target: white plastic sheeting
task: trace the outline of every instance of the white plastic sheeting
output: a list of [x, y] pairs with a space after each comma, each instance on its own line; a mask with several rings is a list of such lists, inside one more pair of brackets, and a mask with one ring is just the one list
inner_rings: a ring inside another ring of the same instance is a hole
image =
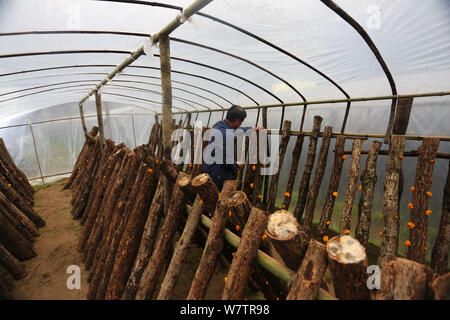
[[[78, 116], [78, 100], [129, 54], [125, 53], [65, 53], [4, 57], [11, 54], [52, 51], [99, 50], [132, 51], [179, 14], [178, 10], [148, 5], [106, 1], [0, 0], [0, 127], [27, 123], [27, 116], [31, 120], [37, 148], [37, 158], [29, 126], [0, 129], [0, 133], [17, 163], [30, 178], [39, 177], [38, 158], [44, 176], [70, 171], [84, 140], [79, 119], [39, 123], [48, 120]], [[171, 35], [172, 73], [175, 111], [227, 107], [231, 104], [249, 105], [301, 101], [301, 97], [284, 82], [289, 83], [309, 100], [345, 98], [344, 94], [326, 79], [286, 54], [240, 31], [203, 16], [195, 15], [191, 22], [186, 22]], [[230, 23], [268, 41], [310, 64], [334, 80], [352, 97], [387, 95], [392, 93], [385, 75], [370, 49], [355, 30], [318, 0], [249, 1], [215, 0], [200, 12]], [[338, 4], [366, 30], [376, 45], [392, 73], [399, 94], [450, 91], [450, 0], [335, 0]], [[133, 147], [147, 141], [155, 112], [160, 111], [159, 57], [143, 56], [103, 89], [106, 137]], [[450, 97], [415, 98], [407, 134], [450, 135]], [[385, 133], [389, 116], [390, 100], [352, 103], [346, 132]], [[304, 130], [310, 130], [314, 115], [319, 114], [324, 118], [323, 125], [332, 125], [335, 132], [341, 129], [346, 103], [308, 106]], [[447, 160], [436, 160], [433, 188], [433, 209], [439, 211], [443, 182], [447, 169]], [[293, 130], [299, 129], [303, 106], [286, 108], [285, 119], [291, 120]], [[405, 185], [412, 184], [415, 172], [415, 158], [405, 158]], [[95, 105], [92, 98], [84, 105], [89, 128], [96, 124]], [[269, 128], [280, 128], [281, 109], [268, 109]], [[46, 34], [4, 35], [4, 33], [25, 31], [74, 31], [70, 34]], [[141, 33], [141, 36], [75, 33], [83, 31], [116, 31]], [[176, 39], [190, 41], [247, 59], [253, 64], [201, 47], [188, 44]], [[182, 7], [188, 6], [193, 0], [162, 1], [162, 3]], [[255, 125], [257, 110], [249, 110], [246, 125]], [[378, 200], [373, 211], [380, 211], [382, 184], [378, 183]], [[441, 142], [440, 152], [450, 152], [449, 142]], [[222, 111], [211, 115], [210, 124], [222, 118]], [[200, 113], [197, 118], [206, 124], [210, 113]], [[408, 141], [407, 150], [416, 149], [421, 143]], [[384, 177], [384, 159], [378, 167], [379, 176]], [[289, 156], [281, 176], [287, 175]], [[438, 219], [431, 217], [432, 225], [436, 228]], [[158, 54], [158, 48], [152, 47], [153, 53]], [[49, 68], [43, 72], [31, 70]], [[291, 140], [288, 152], [294, 147]], [[191, 59], [195, 64], [180, 59]], [[268, 74], [263, 68], [279, 77]]]

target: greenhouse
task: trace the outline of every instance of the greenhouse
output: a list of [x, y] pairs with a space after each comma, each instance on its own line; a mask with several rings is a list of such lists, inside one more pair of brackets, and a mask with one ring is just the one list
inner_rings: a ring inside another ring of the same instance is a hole
[[13, 300], [317, 300], [450, 300], [449, 250], [450, 246], [450, 2], [446, 0], [326, 0], [280, 1], [184, 0], [155, 2], [143, 0], [0, 0], [0, 299]]

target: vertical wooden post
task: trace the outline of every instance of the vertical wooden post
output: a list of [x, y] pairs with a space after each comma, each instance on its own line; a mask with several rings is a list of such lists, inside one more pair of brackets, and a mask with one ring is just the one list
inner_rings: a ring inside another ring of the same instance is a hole
[[38, 166], [40, 172], [40, 176], [42, 181], [42, 185], [46, 185], [45, 184], [43, 176], [42, 170], [39, 159], [37, 150], [35, 138], [34, 133], [32, 127], [30, 118], [29, 117], [27, 118], [30, 131], [30, 134], [31, 132], [34, 147], [35, 155]]
[[132, 128], [133, 132], [134, 144], [135, 149], [137, 146], [136, 133], [135, 128], [135, 124], [133, 110], [131, 110], [131, 116]]
[[291, 121], [286, 120], [283, 125], [282, 135], [280, 145], [278, 159], [278, 169], [276, 173], [272, 176], [271, 181], [270, 187], [268, 195], [268, 206], [267, 204], [268, 211], [273, 211], [274, 209], [276, 199], [277, 195], [277, 191], [279, 179], [279, 175], [281, 170], [287, 147], [290, 137], [289, 132], [291, 128]]
[[306, 234], [310, 236], [316, 201], [318, 196], [321, 185], [325, 171], [330, 143], [332, 130], [332, 126], [326, 126], [324, 129], [323, 137], [318, 159], [317, 166], [313, 182], [310, 189], [308, 193], [305, 216], [303, 224], [303, 229]]
[[316, 154], [317, 142], [320, 131], [320, 128], [323, 118], [319, 116], [314, 116], [314, 122], [309, 144], [308, 154], [299, 188], [297, 205], [294, 212], [295, 217], [300, 220], [303, 214], [303, 211], [305, 207], [306, 199], [309, 189], [310, 178], [314, 164]]
[[101, 151], [103, 151], [104, 143], [104, 133], [103, 116], [102, 112], [101, 95], [97, 92], [99, 91], [95, 91], [95, 98], [97, 115], [99, 131], [100, 139], [100, 145]]
[[325, 201], [318, 230], [317, 239], [321, 241], [328, 231], [331, 218], [333, 211], [338, 189], [342, 171], [343, 163], [343, 155], [345, 144], [345, 136], [340, 135], [336, 138], [335, 149], [335, 154], [332, 171]]
[[[298, 165], [299, 161], [302, 151], [304, 139], [304, 135], [300, 134], [297, 137], [295, 146], [294, 147], [292, 154], [292, 160], [291, 165], [288, 182], [286, 188], [285, 195], [283, 203], [282, 208], [289, 210], [289, 206], [291, 201], [292, 192], [295, 180], [297, 173]], [[286, 194], [290, 194], [287, 197]]]
[[89, 133], [87, 129], [87, 127], [85, 121], [84, 112], [82, 103], [79, 103], [79, 107], [80, 117], [84, 134], [86, 138], [90, 138], [93, 139], [93, 138]]
[[432, 196], [431, 191], [432, 178], [436, 153], [439, 147], [440, 139], [436, 138], [426, 137], [418, 150], [418, 156], [416, 173], [413, 196], [413, 207], [410, 212], [411, 212], [410, 238], [409, 239], [411, 244], [408, 249], [407, 258], [414, 261], [425, 264], [426, 252], [428, 217], [427, 213], [429, 200]]
[[358, 220], [355, 235], [356, 239], [365, 247], [367, 246], [369, 237], [372, 206], [373, 197], [377, 180], [376, 169], [377, 159], [382, 142], [378, 141], [374, 141], [371, 146], [366, 163], [366, 167], [361, 176], [361, 195], [358, 206]]
[[448, 161], [448, 171], [446, 184], [444, 188], [444, 192], [442, 208], [441, 219], [438, 234], [433, 248], [432, 255], [431, 265], [435, 272], [439, 274], [444, 274], [446, 271], [448, 263], [449, 252], [450, 246], [450, 161]]
[[361, 139], [355, 139], [353, 143], [352, 157], [350, 165], [350, 170], [347, 188], [344, 202], [343, 209], [341, 214], [340, 231], [340, 235], [348, 234], [351, 227], [351, 218], [354, 199], [357, 187], [357, 183], [359, 174], [359, 164], [360, 154], [362, 143]]
[[159, 43], [160, 47], [160, 67], [161, 71], [162, 93], [162, 112], [163, 150], [163, 154], [166, 159], [171, 159], [171, 129], [172, 107], [172, 98], [171, 75], [170, 47], [170, 40], [169, 36], [165, 35], [160, 35], [160, 39]]
[[402, 155], [405, 145], [405, 136], [393, 135], [390, 140], [390, 145], [388, 158], [386, 166], [386, 171], [384, 185], [383, 208], [383, 217], [384, 227], [381, 250], [378, 259], [378, 264], [381, 268], [389, 256], [397, 256], [399, 237], [399, 208], [398, 204], [399, 198], [399, 191], [400, 175], [403, 155]]

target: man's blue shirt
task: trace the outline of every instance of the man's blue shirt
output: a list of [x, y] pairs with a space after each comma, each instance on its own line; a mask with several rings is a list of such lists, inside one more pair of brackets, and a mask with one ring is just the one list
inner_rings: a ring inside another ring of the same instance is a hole
[[[226, 140], [227, 130], [233, 130], [225, 120], [221, 120], [214, 124], [213, 128], [218, 130], [222, 133], [223, 141], [221, 145], [216, 145], [214, 146], [216, 149], [221, 148], [223, 152], [223, 163], [221, 164], [214, 163], [210, 164], [203, 162], [202, 169], [203, 173], [208, 173], [217, 186], [219, 190], [222, 190], [223, 184], [225, 180], [230, 180], [230, 174], [238, 172], [239, 166], [233, 161], [226, 161], [227, 156], [226, 151]], [[240, 127], [244, 132], [253, 128], [251, 127]], [[213, 138], [209, 143], [209, 145], [215, 143]]]

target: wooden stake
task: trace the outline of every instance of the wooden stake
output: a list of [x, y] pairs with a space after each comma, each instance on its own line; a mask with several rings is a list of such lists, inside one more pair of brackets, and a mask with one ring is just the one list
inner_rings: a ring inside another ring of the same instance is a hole
[[171, 137], [172, 129], [171, 131], [172, 103], [171, 71], [170, 52], [170, 40], [169, 36], [165, 35], [160, 35], [159, 43], [160, 45], [160, 65], [161, 75], [162, 97], [162, 113], [163, 147], [164, 149], [163, 154], [166, 159], [171, 159]]
[[271, 180], [270, 187], [268, 195], [268, 203], [267, 205], [268, 211], [273, 211], [274, 209], [277, 194], [279, 175], [282, 168], [283, 162], [285, 155], [290, 136], [288, 132], [291, 128], [291, 121], [285, 120], [283, 125], [283, 129], [282, 134], [277, 161], [278, 163], [274, 166], [279, 168], [273, 176], [272, 174]]
[[261, 238], [264, 233], [267, 226], [268, 219], [266, 213], [257, 208], [253, 208], [243, 232], [242, 237], [229, 271], [225, 284], [224, 291], [222, 297], [223, 300], [241, 300], [244, 298], [243, 294], [249, 280], [253, 264], [260, 244], [262, 240]]
[[305, 217], [303, 223], [303, 229], [306, 234], [310, 236], [311, 232], [312, 223], [314, 215], [316, 202], [322, 182], [325, 171], [330, 143], [331, 138], [332, 126], [325, 126], [324, 131], [321, 147], [319, 153], [316, 170], [313, 182], [310, 189], [308, 193], [306, 209]]
[[343, 156], [342, 158], [345, 145], [345, 137], [341, 135], [337, 137], [334, 151], [335, 153], [332, 171], [323, 209], [316, 238], [318, 241], [322, 241], [324, 236], [327, 234], [331, 220], [332, 214], [334, 209], [334, 205], [337, 195], [337, 191], [339, 187], [339, 183], [341, 178], [343, 163], [344, 161]]
[[429, 200], [432, 196], [431, 191], [432, 178], [436, 153], [439, 147], [439, 139], [428, 137], [423, 140], [422, 144], [418, 150], [418, 156], [415, 182], [414, 186], [415, 190], [413, 194], [413, 207], [411, 210], [411, 216], [410, 221], [413, 223], [414, 227], [410, 228], [410, 239], [411, 245], [409, 246], [407, 255], [408, 259], [424, 264], [426, 256], [428, 217], [427, 213]]
[[381, 289], [375, 298], [378, 300], [423, 300], [429, 297], [429, 287], [431, 283], [433, 273], [431, 269], [426, 266], [410, 260], [391, 256], [385, 260], [381, 274]]
[[[282, 206], [282, 208], [288, 210], [290, 205], [293, 188], [297, 172], [299, 161], [302, 151], [304, 139], [303, 135], [299, 134], [296, 139], [296, 143], [294, 147], [294, 149], [292, 153], [292, 159], [290, 171], [284, 199]], [[289, 196], [286, 195], [288, 194]]]
[[313, 133], [310, 137], [309, 147], [308, 152], [308, 156], [305, 164], [303, 173], [299, 188], [298, 195], [298, 201], [294, 212], [294, 216], [299, 220], [301, 219], [305, 205], [308, 192], [310, 179], [314, 163], [316, 152], [318, 136], [319, 136], [320, 128], [323, 118], [319, 116], [315, 116], [314, 119], [313, 129]]
[[321, 286], [327, 265], [327, 258], [325, 247], [322, 243], [312, 239], [310, 242], [304, 258], [300, 267], [297, 272], [295, 280], [286, 299], [289, 300], [315, 300]]
[[99, 91], [95, 91], [95, 98], [97, 115], [99, 132], [100, 138], [100, 147], [101, 151], [103, 151], [105, 136], [104, 137], [104, 132], [103, 117], [102, 110], [101, 95], [97, 92]]
[[207, 173], [204, 173], [199, 175], [192, 179], [192, 186], [197, 193], [201, 198], [203, 207], [204, 205], [204, 210], [210, 215], [214, 213], [216, 205], [218, 198], [219, 191], [216, 185]]
[[382, 266], [389, 255], [397, 256], [398, 245], [399, 241], [399, 190], [400, 174], [402, 163], [402, 154], [405, 144], [405, 139], [403, 136], [393, 135], [390, 141], [390, 147], [388, 159], [386, 166], [386, 171], [384, 184], [383, 207], [383, 218], [384, 226], [382, 244], [378, 260], [378, 265]]
[[377, 181], [376, 168], [378, 154], [381, 147], [382, 143], [378, 141], [374, 141], [371, 146], [369, 154], [366, 161], [366, 167], [361, 176], [361, 195], [358, 206], [358, 220], [355, 235], [356, 239], [365, 247], [367, 247], [369, 237], [372, 206], [372, 202], [375, 190], [375, 186]]
[[448, 161], [448, 169], [446, 185], [445, 184], [444, 191], [441, 218], [438, 234], [433, 248], [432, 255], [431, 265], [435, 272], [439, 274], [444, 274], [447, 268], [449, 255], [450, 245], [450, 161]]
[[362, 141], [356, 138], [353, 143], [353, 150], [352, 157], [350, 165], [350, 170], [347, 188], [345, 197], [344, 204], [341, 216], [340, 229], [340, 235], [349, 234], [351, 226], [351, 217], [353, 206], [354, 199], [357, 187], [357, 183], [359, 172], [359, 165], [360, 153]]

